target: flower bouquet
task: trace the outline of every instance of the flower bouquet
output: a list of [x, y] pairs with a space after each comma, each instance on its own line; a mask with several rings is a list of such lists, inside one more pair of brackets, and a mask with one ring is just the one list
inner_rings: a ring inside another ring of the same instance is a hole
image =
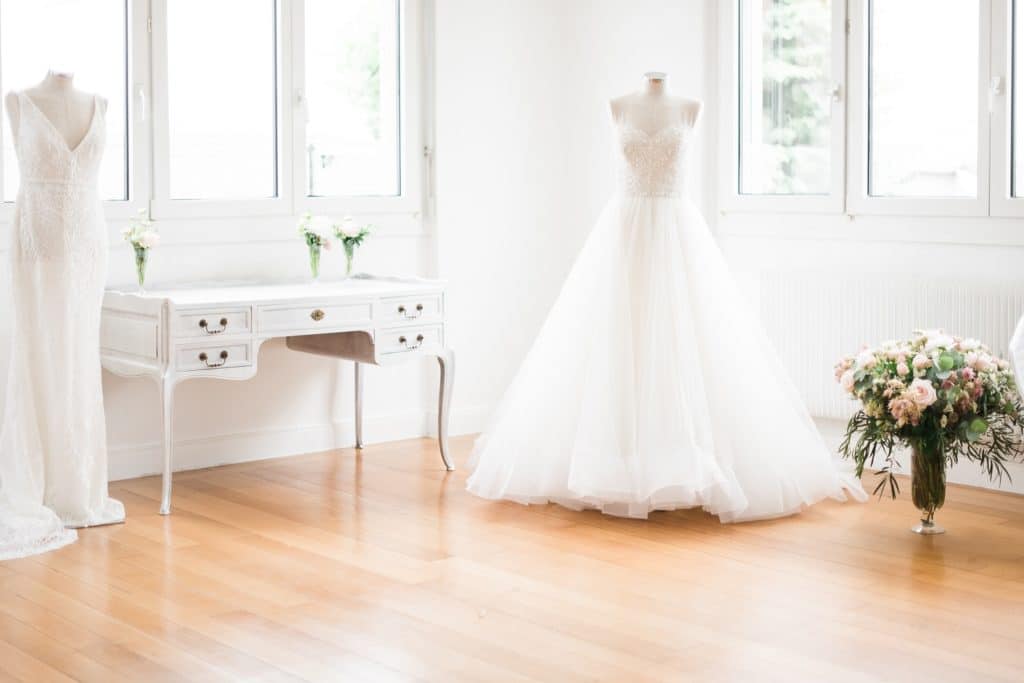
[[149, 250], [159, 245], [160, 236], [153, 227], [153, 221], [148, 218], [147, 209], [140, 209], [130, 221], [128, 226], [122, 230], [122, 237], [133, 246], [137, 279], [140, 291], [144, 291], [144, 286]]
[[367, 224], [359, 224], [350, 216], [346, 216], [339, 225], [335, 226], [334, 232], [336, 237], [341, 243], [345, 252], [346, 260], [346, 277], [351, 277], [353, 269], [353, 262], [356, 248], [360, 246], [366, 238], [371, 232], [371, 226]]
[[320, 272], [320, 259], [322, 250], [330, 250], [332, 245], [330, 235], [332, 227], [325, 217], [313, 216], [307, 212], [301, 218], [298, 225], [298, 232], [308, 246], [310, 268], [313, 279], [319, 278]]
[[894, 498], [900, 490], [893, 470], [899, 467], [892, 450], [899, 444], [912, 450], [912, 500], [923, 516], [913, 531], [925, 534], [943, 533], [943, 529], [934, 523], [935, 511], [944, 504], [946, 467], [962, 458], [978, 463], [993, 481], [1009, 475], [1005, 463], [1021, 453], [1023, 419], [1021, 402], [1008, 361], [995, 357], [980, 341], [951, 336], [941, 331], [924, 331], [905, 341], [890, 341], [841, 360], [835, 367], [836, 379], [844, 389], [861, 402], [862, 408], [850, 419], [839, 451], [856, 462], [858, 477], [866, 465], [881, 460], [879, 472], [882, 477], [874, 491], [880, 495], [888, 488]]

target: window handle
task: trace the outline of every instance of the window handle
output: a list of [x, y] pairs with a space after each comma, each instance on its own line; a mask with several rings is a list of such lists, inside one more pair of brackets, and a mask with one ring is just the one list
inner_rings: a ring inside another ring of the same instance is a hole
[[837, 103], [842, 100], [842, 86], [838, 83], [834, 83], [831, 88], [829, 92], [830, 97], [832, 101]]
[[989, 112], [994, 111], [995, 102], [995, 98], [1004, 94], [1004, 80], [1002, 76], [995, 76], [991, 78], [990, 82], [988, 98], [988, 104]]
[[147, 102], [145, 89], [142, 83], [135, 83], [135, 92], [139, 102], [139, 120], [143, 122], [147, 120]]

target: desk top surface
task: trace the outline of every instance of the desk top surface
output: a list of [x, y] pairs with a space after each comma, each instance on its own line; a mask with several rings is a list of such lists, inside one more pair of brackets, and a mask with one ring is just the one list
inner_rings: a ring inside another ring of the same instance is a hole
[[345, 280], [264, 282], [255, 281], [235, 282], [211, 282], [176, 285], [169, 287], [157, 287], [140, 292], [128, 287], [107, 289], [107, 296], [135, 297], [146, 300], [170, 300], [176, 305], [193, 305], [213, 302], [222, 303], [254, 303], [293, 299], [348, 298], [391, 296], [444, 291], [444, 283], [438, 280], [380, 277], [358, 275]]

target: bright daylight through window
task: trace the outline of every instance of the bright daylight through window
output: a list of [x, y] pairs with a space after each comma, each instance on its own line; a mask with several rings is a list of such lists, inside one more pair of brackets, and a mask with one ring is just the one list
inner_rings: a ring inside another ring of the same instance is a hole
[[399, 2], [375, 0], [305, 0], [305, 86], [307, 107], [306, 142], [307, 183], [306, 194], [312, 196], [400, 195], [399, 134]]
[[831, 58], [831, 3], [827, 0], [741, 0], [740, 5], [740, 33], [739, 50], [740, 154], [739, 193], [744, 194], [826, 194], [830, 188], [831, 105], [830, 86]]
[[171, 199], [251, 199], [272, 197], [278, 195], [276, 8], [275, 0], [173, 0], [167, 3], [167, 82], [169, 153], [169, 189]]
[[[873, 196], [932, 197], [975, 197], [978, 192], [978, 134], [979, 0], [872, 0], [870, 4], [869, 39], [869, 193]], [[927, 15], [927, 30], [921, 30], [921, 19]]]

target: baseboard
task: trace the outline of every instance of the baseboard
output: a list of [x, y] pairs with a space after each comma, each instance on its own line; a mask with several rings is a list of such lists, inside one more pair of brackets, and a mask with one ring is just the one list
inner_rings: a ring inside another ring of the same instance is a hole
[[[449, 419], [449, 432], [451, 436], [480, 433], [487, 427], [494, 408], [487, 406], [474, 406], [474, 407], [454, 409]], [[428, 427], [427, 436], [437, 436], [437, 413], [435, 409], [428, 413]]]
[[[354, 420], [348, 419], [330, 423], [279, 428], [269, 428], [175, 440], [173, 470], [180, 471], [301, 454], [354, 446]], [[162, 469], [162, 451], [160, 441], [110, 446], [108, 453], [108, 470], [111, 481], [158, 474]], [[364, 418], [364, 441], [369, 444], [421, 437], [428, 433], [426, 413], [411, 412]]]

